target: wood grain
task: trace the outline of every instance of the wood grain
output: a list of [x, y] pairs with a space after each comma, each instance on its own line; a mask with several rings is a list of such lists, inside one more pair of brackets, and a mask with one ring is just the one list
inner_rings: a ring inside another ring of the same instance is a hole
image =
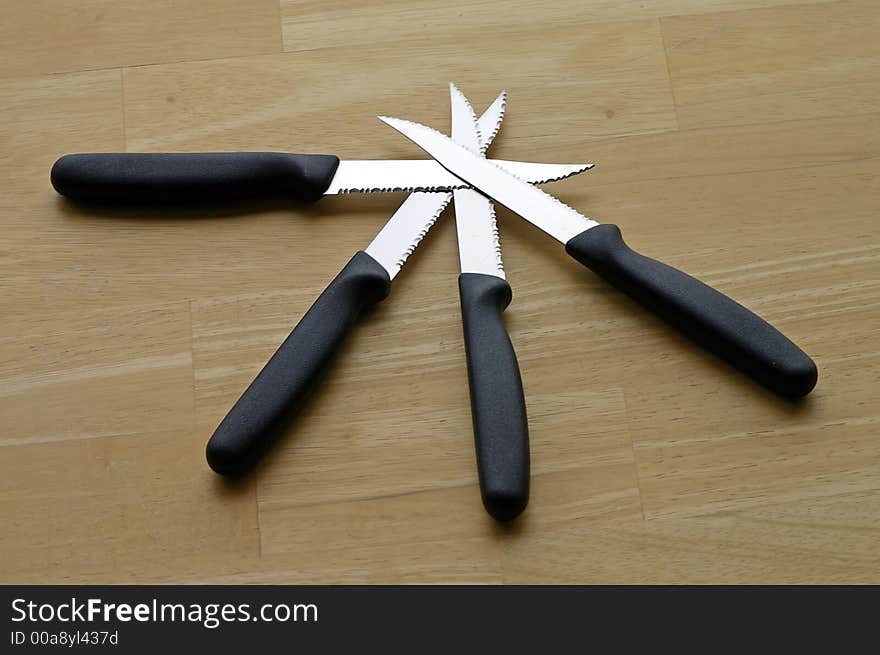
[[94, 150], [119, 151], [124, 150], [122, 82], [120, 70], [107, 70], [8, 80], [0, 80], [0, 142], [4, 143], [0, 156], [0, 171], [6, 191], [0, 195], [0, 207], [14, 209], [49, 206], [57, 204], [57, 196], [47, 183], [48, 172], [59, 153]]
[[[398, 49], [422, 41], [454, 40], [462, 50], [471, 49], [473, 56], [486, 49], [481, 44], [490, 43], [494, 46], [510, 37], [509, 30], [530, 31], [537, 26], [557, 29], [575, 26], [588, 29], [599, 22], [652, 19], [668, 16], [723, 12], [738, 9], [784, 5], [804, 5], [824, 2], [828, 0], [662, 0], [559, 0], [536, 7], [532, 0], [510, 0], [502, 5], [486, 0], [456, 0], [440, 4], [427, 0], [380, 2], [363, 2], [359, 0], [340, 0], [329, 6], [320, 0], [281, 0], [284, 48], [288, 51], [305, 50], [328, 47], [358, 47], [381, 44], [388, 49]], [[601, 55], [601, 47], [590, 50], [589, 59]], [[552, 68], [548, 68], [546, 76], [549, 82], [554, 77]], [[529, 50], [521, 51], [521, 57], [528, 57]], [[533, 52], [543, 51], [543, 44]]]
[[81, 70], [233, 56], [280, 51], [279, 7], [274, 0], [202, 0], [196, 3], [161, 0], [147, 3], [131, 0], [108, 2], [104, 0], [84, 0], [74, 3], [56, 0], [4, 0], [0, 12], [0, 40], [4, 56], [0, 57], [0, 77], [7, 77]]
[[[870, 0], [665, 0], [508, 3], [349, 2], [211, 3], [6, 3], [0, 11], [0, 208], [5, 223], [0, 248], [0, 514], [10, 528], [0, 538], [0, 575], [5, 582], [397, 583], [880, 582], [880, 415], [877, 411], [880, 363], [880, 54], [875, 36], [880, 15]], [[374, 118], [385, 112], [449, 129], [447, 82], [454, 79], [480, 110], [504, 87], [510, 92], [507, 117], [492, 156], [537, 161], [596, 161], [595, 170], [547, 189], [599, 221], [618, 223], [632, 246], [694, 274], [765, 316], [808, 351], [821, 369], [818, 388], [804, 403], [784, 403], [705, 353], [575, 264], [557, 244], [511, 213], [499, 208], [504, 260], [515, 298], [505, 315], [523, 373], [532, 444], [532, 500], [513, 526], [494, 525], [479, 501], [458, 301], [455, 231], [448, 211], [408, 261], [390, 296], [363, 320], [307, 409], [251, 476], [234, 484], [218, 479], [204, 463], [204, 442], [230, 406], [330, 279], [370, 239], [403, 199], [399, 194], [326, 198], [313, 207], [259, 206], [219, 210], [105, 210], [68, 204], [52, 191], [47, 172], [59, 154], [78, 151], [274, 150], [340, 154], [344, 158], [420, 158], [420, 152]]]
[[815, 5], [765, 8], [739, 12], [663, 18], [662, 23], [680, 126], [686, 128], [725, 124], [765, 123], [785, 120], [880, 112], [880, 96], [876, 84], [876, 74], [880, 61], [880, 43], [874, 38], [880, 28], [880, 14], [873, 0], [849, 0]]
[[512, 584], [556, 583], [608, 584], [617, 583], [765, 584], [769, 582], [796, 584], [826, 583], [857, 584], [875, 580], [878, 566], [877, 537], [879, 528], [876, 492], [855, 492], [821, 500], [796, 500], [746, 511], [716, 513], [679, 520], [651, 520], [597, 529], [595, 525], [570, 524], [567, 530], [530, 532], [510, 541], [504, 551], [504, 582]]

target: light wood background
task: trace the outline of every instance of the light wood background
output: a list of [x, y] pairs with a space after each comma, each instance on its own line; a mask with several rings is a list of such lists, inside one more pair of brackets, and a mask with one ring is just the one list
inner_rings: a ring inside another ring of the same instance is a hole
[[[5, 0], [0, 7], [0, 448], [0, 580], [7, 582], [510, 582], [880, 582], [880, 7], [875, 0], [580, 0], [436, 3], [297, 0], [104, 1]], [[499, 211], [505, 265], [515, 298], [506, 315], [523, 374], [531, 426], [533, 486], [530, 508], [513, 526], [499, 527], [483, 512], [478, 495], [457, 292], [457, 254], [451, 215], [444, 216], [395, 280], [392, 295], [361, 325], [307, 412], [252, 476], [228, 485], [208, 470], [202, 449], [216, 424], [324, 286], [395, 210], [401, 195], [331, 197], [310, 208], [267, 208], [219, 213], [99, 212], [68, 205], [49, 187], [48, 168], [63, 153], [89, 151], [273, 150], [338, 154], [344, 158], [421, 157], [420, 151], [374, 118], [387, 113], [447, 129], [450, 79], [482, 110], [503, 87], [510, 92], [507, 117], [492, 156], [537, 161], [596, 161], [595, 171], [553, 186], [551, 192], [599, 220], [618, 223], [633, 246], [694, 274], [767, 317], [816, 359], [821, 382], [805, 403], [784, 403], [701, 351], [568, 259], [562, 248], [509, 212]]]

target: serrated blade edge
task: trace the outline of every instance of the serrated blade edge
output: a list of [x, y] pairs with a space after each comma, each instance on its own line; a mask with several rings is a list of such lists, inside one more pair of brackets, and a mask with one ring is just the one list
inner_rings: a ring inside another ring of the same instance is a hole
[[429, 127], [405, 120], [381, 116], [381, 120], [414, 142], [443, 165], [498, 202], [504, 205], [553, 237], [563, 243], [567, 243], [571, 238], [598, 224], [547, 193], [507, 172], [487, 159], [481, 158], [458, 145], [444, 135]]
[[458, 190], [454, 192], [456, 225], [461, 273], [480, 273], [505, 278], [501, 250], [500, 238], [493, 203], [489, 198], [473, 190]]
[[483, 155], [484, 145], [488, 147], [488, 142], [483, 140], [476, 114], [466, 96], [456, 87], [454, 83], [450, 83], [450, 100], [452, 120], [452, 140], [476, 154]]
[[477, 121], [479, 130], [481, 137], [481, 152], [484, 156], [489, 146], [494, 140], [500, 130], [506, 110], [507, 96], [507, 91], [502, 91]]
[[[476, 273], [492, 275], [504, 279], [505, 275], [501, 258], [500, 237], [498, 233], [496, 218], [492, 201], [475, 190], [467, 189], [454, 190], [456, 226], [461, 273]], [[455, 142], [482, 157], [489, 143], [483, 139], [477, 117], [466, 97], [454, 84], [450, 84], [450, 91], [452, 118], [452, 137]]]
[[[435, 161], [427, 160], [342, 160], [332, 181], [324, 195], [351, 193], [430, 191], [436, 192], [449, 191], [458, 188], [473, 188], [469, 184], [452, 174]], [[497, 160], [500, 167], [522, 179], [534, 184], [554, 182], [580, 173], [591, 168], [592, 164], [551, 164]]]
[[389, 275], [390, 279], [394, 278], [439, 217], [452, 198], [452, 193], [413, 192], [407, 198], [375, 237], [365, 251], [385, 268]]
[[[452, 192], [430, 193], [418, 191], [409, 196], [373, 240], [365, 251], [379, 262], [393, 279], [439, 217], [452, 198]], [[495, 125], [494, 133], [504, 114], [504, 98], [500, 96], [480, 117], [490, 125]], [[556, 170], [553, 175], [568, 174], [565, 170]], [[426, 160], [430, 165], [436, 165], [434, 161]]]

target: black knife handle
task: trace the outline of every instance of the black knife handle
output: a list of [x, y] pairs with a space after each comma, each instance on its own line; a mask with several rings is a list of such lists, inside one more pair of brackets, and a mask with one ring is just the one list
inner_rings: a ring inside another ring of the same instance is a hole
[[339, 164], [338, 157], [331, 155], [309, 155], [263, 152], [232, 152], [226, 153], [148, 154], [132, 153], [101, 153], [64, 155], [56, 161], [51, 172], [51, 181], [57, 192], [73, 200], [109, 205], [196, 204], [213, 205], [255, 198], [279, 199], [310, 203], [319, 199], [329, 186]]
[[459, 277], [459, 285], [477, 463], [482, 501], [489, 514], [499, 521], [508, 521], [519, 515], [528, 504], [530, 466], [528, 428], [523, 388], [516, 356], [501, 315], [511, 300], [511, 288], [505, 280], [491, 275], [463, 272]]
[[366, 253], [358, 251], [319, 297], [235, 404], [220, 424], [207, 444], [206, 453], [208, 463], [213, 470], [224, 475], [239, 475], [247, 471], [283, 432], [305, 404], [334, 359], [344, 340], [364, 310], [385, 298], [390, 290], [390, 279], [384, 268]]
[[809, 393], [816, 385], [818, 374], [813, 360], [779, 331], [749, 310], [711, 287], [676, 269], [631, 250], [624, 241], [617, 225], [605, 224], [590, 228], [566, 242], [566, 252], [614, 286], [667, 321], [701, 345], [776, 393], [789, 398], [799, 398]]

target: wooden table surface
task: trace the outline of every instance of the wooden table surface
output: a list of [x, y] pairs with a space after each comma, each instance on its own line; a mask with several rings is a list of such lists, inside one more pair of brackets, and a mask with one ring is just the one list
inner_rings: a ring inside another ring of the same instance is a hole
[[[190, 2], [6, 0], [0, 8], [0, 304], [0, 580], [7, 583], [98, 582], [310, 583], [496, 582], [880, 582], [880, 12], [876, 0], [590, 0], [386, 3], [357, 0], [206, 0]], [[505, 315], [522, 369], [532, 434], [532, 498], [525, 515], [508, 527], [488, 518], [479, 502], [457, 290], [457, 249], [451, 212], [446, 212], [394, 282], [392, 295], [361, 324], [302, 418], [252, 475], [237, 484], [226, 484], [205, 465], [204, 444], [223, 415], [329, 280], [403, 201], [400, 194], [327, 198], [313, 207], [257, 207], [217, 212], [98, 211], [65, 203], [49, 185], [49, 166], [63, 152], [272, 150], [339, 154], [343, 158], [410, 158], [424, 155], [374, 117], [386, 113], [449, 129], [448, 81], [455, 81], [481, 111], [503, 87], [510, 92], [505, 125], [490, 153], [499, 158], [557, 162], [596, 161], [597, 169], [548, 189], [592, 217], [621, 225], [631, 245], [705, 280], [770, 320], [816, 359], [821, 381], [805, 403], [785, 403], [705, 353], [570, 260], [561, 247], [508, 211], [498, 210], [504, 261], [515, 299]]]

